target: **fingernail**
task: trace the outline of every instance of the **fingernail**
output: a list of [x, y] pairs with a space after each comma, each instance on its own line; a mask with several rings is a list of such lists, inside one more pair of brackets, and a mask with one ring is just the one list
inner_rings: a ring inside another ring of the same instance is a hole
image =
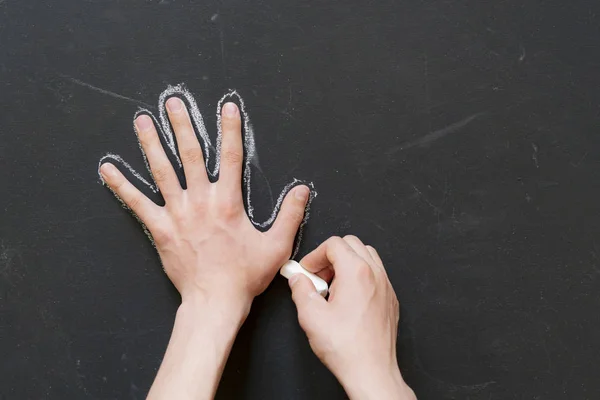
[[291, 275], [293, 276], [289, 278], [288, 283], [291, 289], [294, 285], [295, 285], [298, 280], [299, 279], [298, 274], [294, 274], [296, 275]]
[[296, 198], [296, 199], [300, 200], [304, 202], [306, 201], [309, 193], [309, 191], [308, 187], [304, 186], [298, 186], [295, 190], [294, 194]]
[[113, 165], [109, 163], [101, 164], [100, 171], [102, 175], [106, 180], [107, 177], [114, 178], [116, 175], [116, 167]]
[[229, 117], [234, 117], [238, 114], [238, 109], [235, 103], [229, 102], [223, 106], [223, 115]]
[[166, 105], [169, 111], [173, 113], [176, 113], [181, 111], [183, 107], [183, 103], [180, 99], [176, 97], [172, 97], [167, 100]]
[[141, 115], [136, 118], [135, 122], [136, 128], [137, 126], [138, 131], [144, 131], [148, 130], [152, 127], [153, 123], [151, 118], [149, 116], [145, 115]]

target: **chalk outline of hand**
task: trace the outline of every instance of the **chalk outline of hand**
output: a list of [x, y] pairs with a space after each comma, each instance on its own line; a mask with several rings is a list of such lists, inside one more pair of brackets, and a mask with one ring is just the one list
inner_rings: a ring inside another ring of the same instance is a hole
[[[217, 181], [219, 176], [222, 137], [221, 118], [221, 107], [227, 101], [233, 101], [238, 102], [242, 119], [244, 158], [242, 174], [242, 184], [245, 190], [244, 205], [250, 221], [254, 226], [262, 230], [266, 230], [272, 225], [280, 210], [283, 200], [289, 191], [298, 185], [305, 184], [311, 189], [306, 206], [304, 216], [297, 233], [292, 253], [290, 258], [294, 258], [298, 253], [301, 243], [303, 230], [310, 216], [310, 207], [317, 194], [313, 182], [304, 181], [295, 178], [283, 188], [269, 217], [264, 222], [256, 222], [254, 215], [254, 209], [251, 202], [252, 164], [258, 165], [253, 128], [243, 100], [236, 90], [230, 90], [218, 101], [216, 113], [217, 117], [217, 131], [216, 148], [212, 144], [201, 113], [193, 95], [183, 84], [169, 86], [160, 94], [158, 102], [159, 117], [158, 121], [150, 110], [143, 108], [138, 109], [134, 116], [133, 121], [141, 114], [145, 114], [151, 117], [159, 135], [166, 146], [165, 151], [170, 159], [176, 172], [180, 177], [183, 173], [183, 165], [177, 153], [177, 147], [166, 110], [166, 101], [171, 97], [180, 97], [186, 104], [194, 130], [203, 150], [206, 170], [211, 181]], [[129, 171], [132, 176], [142, 185], [146, 186], [154, 193], [160, 193], [157, 185], [146, 179], [119, 155], [112, 153], [108, 153], [99, 159], [97, 171], [101, 183], [108, 187], [99, 171], [102, 164], [109, 161]], [[133, 214], [141, 225], [155, 247], [155, 244], [151, 234], [145, 225], [113, 190], [113, 193], [123, 206]], [[146, 169], [153, 182], [151, 170], [145, 154], [138, 139], [138, 143]], [[211, 157], [215, 157], [214, 168], [210, 170]], [[136, 186], [135, 182], [130, 182]]]

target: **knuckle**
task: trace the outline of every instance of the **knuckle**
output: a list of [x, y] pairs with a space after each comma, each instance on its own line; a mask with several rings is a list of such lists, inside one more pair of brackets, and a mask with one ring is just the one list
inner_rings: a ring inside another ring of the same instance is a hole
[[189, 164], [195, 164], [199, 163], [202, 159], [203, 158], [202, 153], [200, 148], [186, 148], [188, 149], [183, 149], [180, 153], [180, 155], [182, 162]]
[[169, 243], [173, 239], [173, 235], [171, 231], [161, 226], [157, 226], [152, 229], [151, 232], [153, 239], [158, 246], [164, 246], [164, 245]]
[[154, 143], [154, 139], [156, 138], [157, 139], [156, 135], [153, 135], [152, 132], [144, 131], [140, 131], [142, 132], [138, 132], [138, 139], [141, 145], [145, 148], [153, 145]]
[[152, 170], [152, 174], [154, 178], [155, 182], [164, 182], [167, 178], [169, 174], [168, 173], [168, 168], [165, 166], [161, 166]]
[[298, 208], [288, 211], [287, 216], [289, 221], [293, 223], [299, 223], [303, 220], [304, 216], [304, 209], [299, 209]]
[[222, 158], [222, 162], [229, 164], [237, 164], [242, 162], [243, 160], [243, 155], [241, 151], [230, 149], [223, 151]]
[[346, 243], [354, 248], [356, 247], [360, 247], [359, 248], [364, 246], [363, 242], [357, 237], [353, 235], [345, 235], [343, 239]]
[[133, 195], [127, 202], [127, 204], [130, 209], [134, 211], [136, 211], [140, 205], [141, 201], [141, 199], [140, 195]]
[[331, 236], [327, 241], [329, 245], [338, 246], [344, 243], [344, 241], [341, 237], [337, 236]]
[[209, 206], [209, 204], [206, 199], [200, 196], [196, 196], [198, 197], [191, 200], [191, 206], [192, 204], [194, 210], [200, 214], [205, 214]]
[[345, 235], [343, 239], [349, 242], [361, 242], [359, 238], [354, 235], [348, 234], [350, 235]]
[[123, 187], [125, 183], [125, 179], [118, 179], [115, 181], [110, 183], [109, 185], [115, 192], [119, 192]]
[[356, 268], [356, 273], [357, 275], [360, 279], [370, 283], [373, 281], [374, 277], [373, 271], [372, 270], [368, 263], [362, 261], [357, 263]]
[[337, 254], [337, 255], [349, 252], [350, 247], [345, 240], [338, 236], [331, 236], [326, 242], [325, 246], [330, 250], [327, 250], [333, 254]]
[[230, 198], [222, 200], [218, 204], [218, 210], [221, 215], [225, 218], [231, 218], [238, 215], [240, 208], [240, 202]]
[[179, 208], [174, 208], [170, 211], [171, 215], [171, 217], [176, 226], [177, 226], [181, 227], [187, 225], [190, 220], [190, 216], [186, 212], [184, 209], [177, 207]]
[[[291, 292], [291, 296], [294, 303], [297, 305], [300, 303], [301, 297], [300, 292], [297, 290], [292, 290]], [[299, 309], [299, 315], [298, 315], [300, 318], [300, 311]]]

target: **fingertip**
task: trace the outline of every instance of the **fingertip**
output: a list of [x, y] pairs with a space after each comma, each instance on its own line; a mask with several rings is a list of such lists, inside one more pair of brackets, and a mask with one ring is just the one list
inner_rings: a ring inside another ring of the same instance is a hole
[[293, 288], [297, 283], [301, 274], [294, 274], [289, 278], [288, 283], [290, 288], [293, 289]]
[[318, 293], [314, 285], [310, 279], [301, 273], [297, 273], [292, 275], [288, 281], [288, 283], [292, 292], [292, 299], [296, 304], [301, 306], [307, 301], [312, 299], [316, 297], [321, 297]]
[[[296, 289], [299, 291], [306, 292], [310, 290], [314, 286], [308, 277], [300, 273], [294, 273], [288, 280], [289, 285], [292, 290]], [[307, 280], [310, 286], [306, 286]]]
[[236, 104], [232, 102], [228, 102], [223, 105], [222, 112], [222, 116], [229, 118], [231, 118], [235, 117], [239, 115], [239, 110]]
[[302, 186], [298, 186], [290, 190], [285, 197], [274, 223], [270, 230], [273, 235], [291, 243], [293, 241], [302, 222], [305, 217], [305, 209], [309, 194], [309, 188], [303, 185]]
[[176, 97], [172, 97], [167, 100], [166, 105], [168, 111], [172, 113], [176, 113], [180, 112], [183, 108], [183, 104], [182, 100]]
[[295, 198], [300, 201], [304, 204], [307, 202], [309, 196], [310, 190], [306, 185], [299, 185], [293, 189]]
[[117, 169], [112, 163], [106, 162], [107, 163], [103, 163], [100, 167], [100, 172], [102, 176], [105, 180], [111, 180], [116, 178], [118, 173]]
[[153, 121], [152, 120], [148, 115], [144, 114], [140, 114], [135, 120], [135, 123], [134, 121], [136, 127], [139, 132], [143, 132], [147, 131], [151, 129], [153, 125]]

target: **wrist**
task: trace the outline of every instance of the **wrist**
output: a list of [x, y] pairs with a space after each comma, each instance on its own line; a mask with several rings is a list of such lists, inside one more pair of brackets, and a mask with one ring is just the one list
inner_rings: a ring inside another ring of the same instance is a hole
[[248, 315], [250, 310], [252, 299], [225, 295], [220, 296], [198, 292], [192, 293], [186, 293], [185, 297], [182, 294], [182, 302], [179, 307], [177, 313], [177, 317], [186, 321], [191, 325], [200, 325], [205, 329], [211, 327], [223, 333], [231, 333], [236, 334]]
[[373, 369], [357, 371], [340, 380], [341, 383], [350, 399], [355, 400], [389, 400], [416, 400], [414, 393], [404, 381], [399, 369], [396, 365], [395, 367], [382, 370]]
[[[245, 301], [232, 301], [232, 299], [218, 299], [189, 294], [182, 297], [182, 302], [177, 311], [173, 330], [166, 353], [154, 384], [148, 396], [149, 399], [191, 398], [190, 394], [195, 392], [194, 398], [212, 398], [215, 392], [229, 353], [240, 327], [248, 314], [250, 303]], [[199, 397], [199, 393], [204, 393], [207, 397]]]

